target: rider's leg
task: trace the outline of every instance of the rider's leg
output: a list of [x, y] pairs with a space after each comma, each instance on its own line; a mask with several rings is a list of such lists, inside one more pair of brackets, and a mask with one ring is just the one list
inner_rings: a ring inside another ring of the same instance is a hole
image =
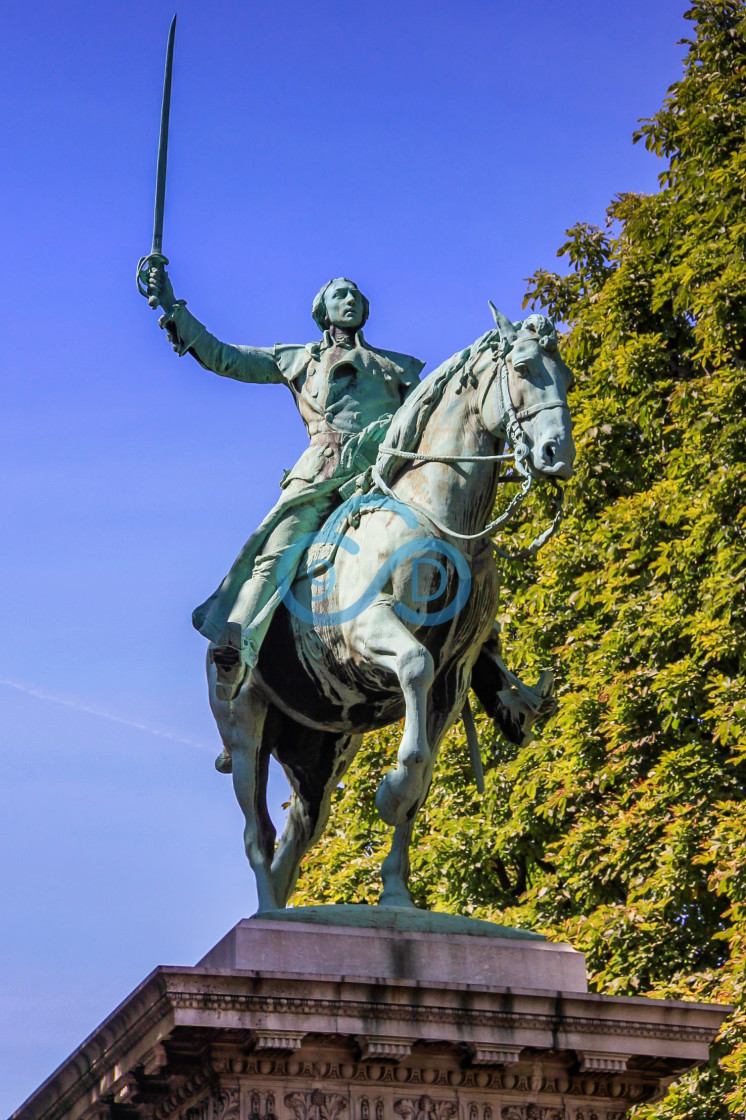
[[[226, 699], [231, 699], [237, 692], [246, 675], [257, 663], [260, 645], [274, 613], [272, 600], [277, 591], [276, 570], [285, 548], [292, 542], [292, 527], [280, 526], [278, 531], [269, 538], [266, 551], [255, 561], [251, 576], [241, 587], [213, 652], [213, 657], [219, 665], [219, 677]], [[236, 650], [235, 654], [228, 654], [227, 650]], [[262, 619], [257, 619], [264, 612]], [[227, 647], [224, 654], [222, 647]]]
[[[240, 589], [220, 637], [209, 652], [217, 671], [216, 693], [219, 699], [229, 701], [235, 698], [258, 659], [259, 650], [279, 604], [277, 571], [281, 560], [289, 547], [302, 536], [318, 529], [323, 522], [331, 502], [327, 499], [324, 503], [310, 502], [291, 507], [267, 538], [264, 549], [254, 564], [251, 576]], [[230, 752], [225, 748], [214, 764], [221, 773], [231, 772]], [[300, 552], [297, 561], [288, 572], [292, 578], [302, 557]]]
[[[247, 670], [253, 668], [256, 663], [260, 646], [270, 624], [277, 603], [270, 603], [277, 591], [277, 569], [284, 553], [299, 537], [319, 527], [320, 511], [312, 502], [290, 508], [268, 536], [261, 554], [255, 560], [250, 578], [241, 587], [226, 621], [223, 631], [210, 651], [218, 673], [218, 695], [225, 700], [233, 699], [244, 681]], [[255, 619], [267, 608], [258, 626]]]
[[211, 650], [211, 656], [216, 665], [218, 676], [218, 695], [225, 700], [233, 699], [244, 681], [247, 671], [256, 665], [260, 643], [272, 619], [273, 609], [269, 608], [259, 628], [250, 626], [259, 613], [269, 605], [277, 589], [276, 573], [279, 562], [287, 547], [305, 530], [299, 517], [288, 514], [269, 536], [263, 552], [254, 563], [251, 576], [241, 587], [219, 638]]

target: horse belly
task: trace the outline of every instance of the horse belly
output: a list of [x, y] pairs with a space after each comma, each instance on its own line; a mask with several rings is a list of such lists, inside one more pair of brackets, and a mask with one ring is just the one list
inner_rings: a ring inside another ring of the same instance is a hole
[[262, 688], [280, 709], [300, 723], [325, 730], [358, 733], [381, 728], [403, 717], [404, 705], [398, 682], [392, 673], [390, 688], [369, 676], [339, 640], [329, 643], [330, 633], [320, 637], [317, 631], [301, 622], [282, 606], [277, 612], [261, 651], [258, 668]]

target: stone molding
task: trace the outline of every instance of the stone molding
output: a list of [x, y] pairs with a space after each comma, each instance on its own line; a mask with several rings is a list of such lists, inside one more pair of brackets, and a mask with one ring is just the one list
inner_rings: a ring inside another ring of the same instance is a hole
[[[508, 1070], [462, 1067], [434, 1069], [427, 1066], [410, 1066], [348, 1061], [334, 1062], [296, 1058], [285, 1061], [260, 1061], [238, 1056], [232, 1059], [223, 1054], [213, 1060], [210, 1069], [216, 1073], [250, 1081], [272, 1078], [280, 1082], [304, 1080], [311, 1082], [332, 1082], [383, 1087], [409, 1084], [430, 1089], [437, 1088], [476, 1090], [492, 1092], [511, 1091], [534, 1093], [544, 1090], [578, 1096], [601, 1098], [635, 1094], [635, 1077], [630, 1076], [625, 1080], [600, 1076], [593, 1078], [556, 1071], [548, 1076], [543, 1073], [541, 1063], [534, 1060], [523, 1067]], [[183, 1092], [172, 1094], [158, 1110], [159, 1117], [178, 1111], [191, 1092], [210, 1081], [210, 1070], [206, 1070], [186, 1081]]]
[[579, 1054], [581, 1071], [597, 1071], [614, 1072], [626, 1070], [631, 1055], [618, 1055], [585, 1051]]
[[[131, 1115], [153, 1120], [394, 1120], [394, 1116], [409, 1120], [525, 1120], [621, 1120], [627, 1113], [618, 1111], [620, 1101], [630, 1104], [653, 1098], [660, 1081], [654, 1076], [639, 1073], [623, 1076], [607, 1071], [590, 1076], [557, 1067], [563, 1056], [550, 1054], [512, 1062], [508, 1069], [450, 1066], [433, 1067], [426, 1054], [418, 1054], [420, 1065], [326, 1060], [298, 1055], [283, 1059], [260, 1059], [255, 1052], [246, 1057], [245, 1042], [230, 1048], [223, 1040], [217, 1053], [204, 1068], [178, 1074], [184, 1058], [170, 1058], [161, 1100], [152, 1102], [155, 1086], [144, 1074], [142, 1065], [115, 1084], [115, 1092], [85, 1113], [85, 1120], [112, 1120], [111, 1103], [127, 1106]], [[541, 1103], [547, 1097], [576, 1102], [569, 1110]], [[596, 1102], [590, 1107], [578, 1107], [580, 1100]], [[323, 1052], [323, 1040], [313, 1048]], [[410, 1092], [402, 1094], [403, 1086], [411, 1086]]]
[[284, 1103], [293, 1113], [296, 1120], [339, 1120], [348, 1110], [348, 1100], [345, 1094], [332, 1092], [327, 1094], [320, 1089], [314, 1089], [307, 1092], [296, 1092], [285, 1095]]
[[239, 1120], [240, 1112], [240, 1093], [238, 1088], [228, 1088], [218, 1090], [213, 1099], [213, 1114], [214, 1120]]
[[[169, 989], [168, 998], [172, 1008], [213, 1011], [223, 1013], [227, 1011], [308, 1015], [320, 1013], [326, 1016], [399, 1021], [412, 1019], [411, 1005], [391, 1002], [259, 995], [240, 992], [222, 993]], [[709, 1028], [668, 1022], [652, 1023], [622, 1019], [606, 1019], [580, 1016], [562, 1015], [562, 1028], [565, 1033], [580, 1032], [596, 1035], [617, 1035], [698, 1042], [709, 1042], [713, 1036]], [[548, 1015], [437, 1006], [419, 1006], [417, 1012], [417, 1021], [528, 1029], [552, 1032], [557, 1029], [558, 1015]]]
[[440, 1100], [434, 1099], [424, 1094], [418, 1098], [400, 1098], [394, 1101], [393, 1110], [404, 1120], [454, 1120], [458, 1113], [458, 1103], [452, 1100]]

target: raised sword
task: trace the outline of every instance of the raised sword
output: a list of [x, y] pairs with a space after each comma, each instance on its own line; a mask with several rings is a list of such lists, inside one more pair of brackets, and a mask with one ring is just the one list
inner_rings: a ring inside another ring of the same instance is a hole
[[155, 308], [158, 304], [158, 297], [150, 288], [148, 282], [148, 274], [151, 268], [164, 266], [169, 263], [162, 251], [163, 227], [167, 164], [169, 123], [175, 27], [177, 18], [175, 13], [170, 26], [168, 36], [160, 123], [152, 245], [150, 253], [138, 261], [137, 272], [137, 287], [141, 294], [147, 298], [151, 307]]

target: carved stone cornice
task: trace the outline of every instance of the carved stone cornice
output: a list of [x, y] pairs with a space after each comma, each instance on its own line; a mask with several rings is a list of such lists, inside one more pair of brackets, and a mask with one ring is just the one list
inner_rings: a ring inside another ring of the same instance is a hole
[[450, 1100], [434, 1099], [426, 1093], [417, 1098], [400, 1098], [395, 1101], [393, 1106], [394, 1112], [404, 1120], [453, 1120], [458, 1114], [458, 1104], [456, 1100]]
[[154, 1113], [156, 1120], [167, 1117], [182, 1107], [184, 1103], [194, 1098], [211, 1085], [214, 1079], [213, 1069], [204, 1068], [187, 1077], [172, 1079], [176, 1082], [168, 1093], [164, 1095], [155, 1108]]
[[[666, 1022], [655, 1023], [635, 1020], [564, 1015], [536, 1014], [477, 1008], [426, 1005], [421, 1003], [416, 1008], [416, 1021], [515, 1029], [555, 1033], [560, 1022], [562, 1032], [612, 1036], [625, 1035], [634, 1037], [697, 1042], [711, 1042], [712, 1030], [704, 1027]], [[410, 1004], [380, 1001], [314, 998], [287, 995], [277, 996], [240, 991], [228, 992], [181, 990], [173, 988], [167, 993], [171, 1006], [176, 1009], [227, 1012], [277, 1013], [292, 1017], [320, 1014], [326, 1017], [402, 1021], [412, 1022], [415, 1014]]]
[[42, 1084], [14, 1116], [43, 1116], [45, 1120], [60, 1120], [67, 1115], [74, 1104], [87, 1095], [93, 1097], [85, 1116], [106, 1116], [107, 1104], [101, 1099], [107, 1096], [113, 1079], [112, 1072], [119, 1060], [129, 1053], [152, 1029], [170, 1018], [172, 1005], [166, 993], [166, 983], [157, 969], [132, 994], [94, 1033], [71, 1057], [65, 1065]]
[[162, 1043], [158, 1043], [145, 1053], [142, 1060], [143, 1074], [148, 1077], [158, 1074], [161, 1070], [165, 1068], [168, 1062], [168, 1055], [165, 1047]]
[[82, 1114], [81, 1120], [111, 1120], [112, 1114], [112, 1105], [110, 1100], [105, 1101], [99, 1100]]
[[501, 1120], [570, 1120], [569, 1116], [564, 1108], [546, 1107], [532, 1103], [525, 1105], [508, 1105], [501, 1110]]
[[318, 1088], [307, 1092], [294, 1092], [286, 1094], [284, 1098], [284, 1103], [294, 1114], [296, 1120], [338, 1120], [348, 1112], [348, 1100], [344, 1094], [336, 1092], [325, 1092]]
[[135, 1096], [139, 1094], [139, 1085], [134, 1073], [131, 1072], [126, 1074], [117, 1080], [112, 1087], [111, 1094], [113, 1102], [117, 1105], [127, 1105], [133, 1103]]

